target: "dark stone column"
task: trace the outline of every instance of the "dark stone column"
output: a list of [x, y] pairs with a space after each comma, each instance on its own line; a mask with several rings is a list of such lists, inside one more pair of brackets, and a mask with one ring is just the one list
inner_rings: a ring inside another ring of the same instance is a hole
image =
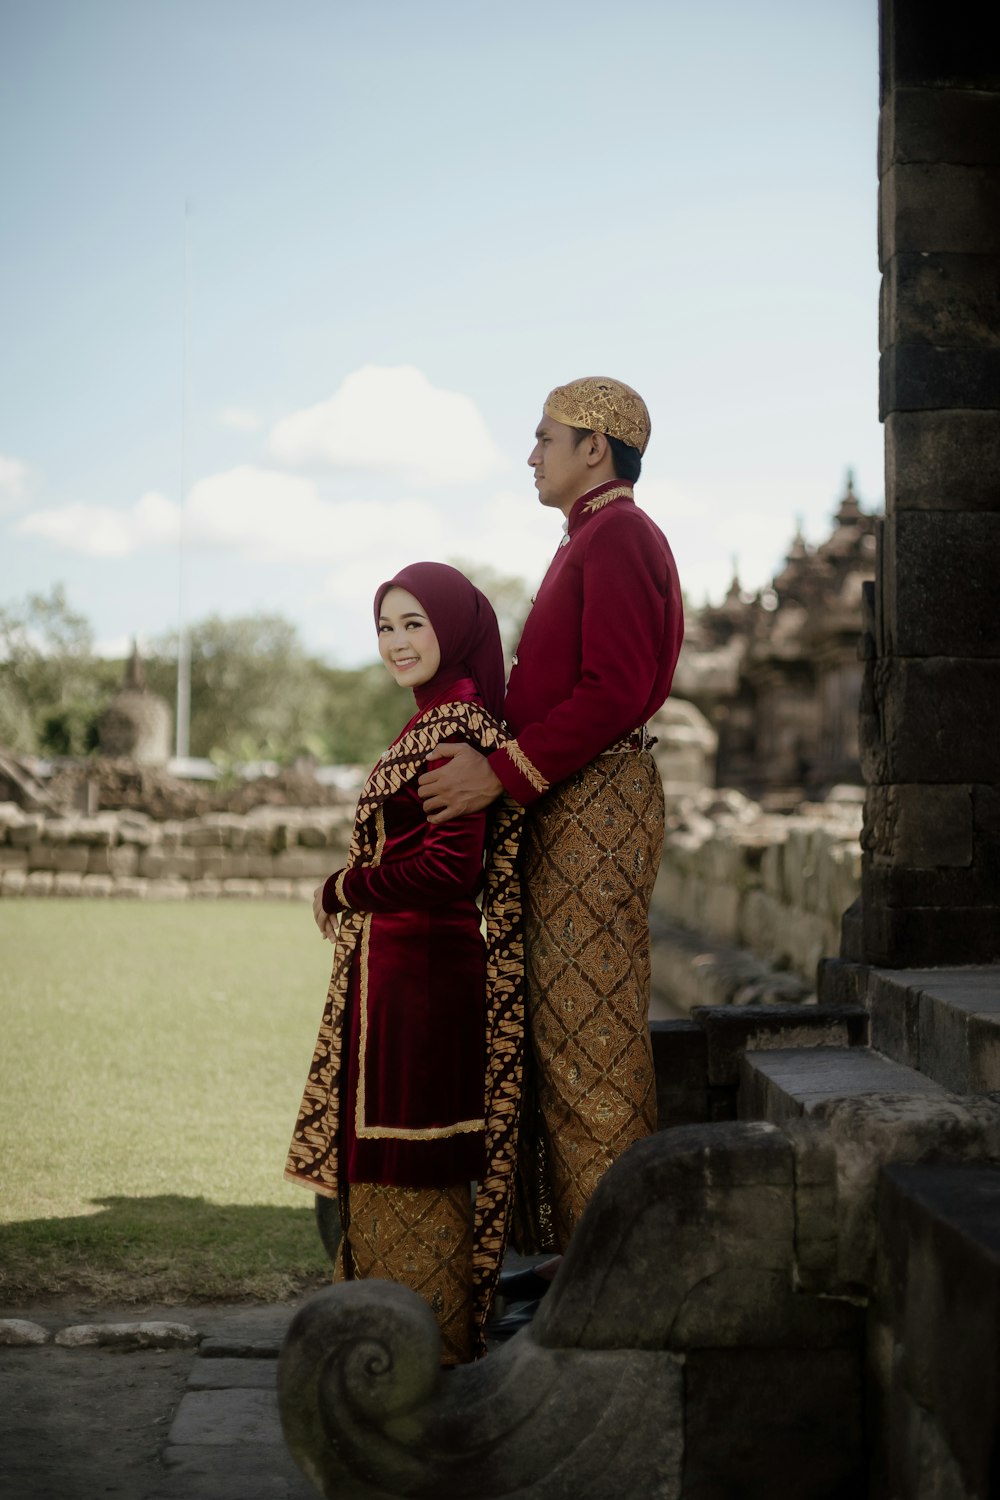
[[884, 0], [881, 9], [881, 71], [879, 255], [883, 277], [880, 316], [880, 414], [885, 424], [886, 514], [880, 538], [877, 576], [865, 638], [866, 672], [861, 711], [862, 761], [867, 786], [861, 919], [847, 956], [868, 963], [906, 967], [1000, 960], [1000, 16], [994, 3]]

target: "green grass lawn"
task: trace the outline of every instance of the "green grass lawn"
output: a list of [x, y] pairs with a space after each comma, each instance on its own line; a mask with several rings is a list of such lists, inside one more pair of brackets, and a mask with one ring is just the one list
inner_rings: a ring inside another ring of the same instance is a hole
[[304, 903], [218, 902], [176, 903], [6, 900], [0, 903], [0, 1012], [4, 1028], [0, 1061], [0, 1293], [7, 1307], [70, 1291], [108, 1302], [290, 1297], [326, 1279], [330, 1271], [316, 1233], [312, 1195], [282, 1179], [284, 1160], [319, 1022], [332, 957]]

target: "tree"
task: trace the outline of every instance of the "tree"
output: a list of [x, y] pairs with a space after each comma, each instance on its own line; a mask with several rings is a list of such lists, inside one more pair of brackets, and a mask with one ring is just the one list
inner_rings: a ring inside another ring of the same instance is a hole
[[[323, 684], [319, 665], [303, 651], [295, 625], [277, 614], [266, 614], [225, 620], [215, 615], [189, 628], [191, 691], [190, 741], [192, 754], [210, 757], [222, 764], [260, 759], [288, 761], [303, 753], [322, 757], [325, 747], [317, 728], [323, 711]], [[176, 699], [177, 639], [174, 633], [156, 639], [147, 657], [147, 677], [150, 687], [172, 701]]]
[[522, 578], [501, 573], [487, 565], [452, 559], [451, 564], [465, 574], [490, 600], [496, 614], [505, 658], [508, 668], [519, 639], [531, 602], [526, 583]]
[[96, 719], [115, 686], [107, 664], [94, 657], [90, 622], [70, 607], [63, 585], [54, 585], [49, 594], [29, 594], [24, 601], [0, 608], [0, 742], [22, 752], [73, 755], [84, 754], [96, 744]]

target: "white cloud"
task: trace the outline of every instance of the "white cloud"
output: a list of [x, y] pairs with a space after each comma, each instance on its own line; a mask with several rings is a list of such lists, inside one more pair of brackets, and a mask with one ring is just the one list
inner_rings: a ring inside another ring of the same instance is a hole
[[472, 527], [452, 536], [447, 555], [490, 566], [500, 573], [524, 578], [534, 592], [562, 538], [562, 514], [540, 504], [532, 488], [519, 492], [507, 490], [496, 493], [478, 513], [468, 517]]
[[277, 422], [270, 435], [270, 451], [277, 460], [294, 466], [324, 465], [332, 468], [395, 473], [421, 485], [477, 483], [506, 465], [473, 401], [467, 395], [434, 387], [423, 372], [411, 366], [381, 367], [368, 365], [350, 374], [331, 398]]
[[177, 535], [177, 506], [158, 492], [149, 491], [129, 509], [123, 510], [110, 507], [74, 503], [63, 507], [36, 511], [22, 518], [15, 528], [20, 534], [39, 536], [66, 550], [93, 557], [116, 558], [128, 556], [144, 547], [161, 545], [175, 540]]
[[228, 406], [219, 411], [218, 420], [221, 425], [241, 431], [254, 431], [260, 426], [260, 418], [256, 413], [249, 409], [236, 406]]
[[23, 502], [27, 475], [27, 466], [21, 461], [10, 456], [0, 453], [0, 513], [15, 509]]
[[130, 657], [133, 646], [133, 638], [126, 635], [97, 639], [94, 644], [94, 654], [99, 657], [110, 660], [120, 660]]
[[244, 465], [199, 481], [190, 492], [186, 512], [186, 533], [191, 542], [229, 547], [255, 559], [318, 563], [339, 563], [378, 549], [389, 536], [395, 545], [439, 548], [445, 530], [444, 519], [436, 507], [426, 502], [408, 499], [391, 502], [347, 501], [330, 502], [322, 499], [313, 480]]

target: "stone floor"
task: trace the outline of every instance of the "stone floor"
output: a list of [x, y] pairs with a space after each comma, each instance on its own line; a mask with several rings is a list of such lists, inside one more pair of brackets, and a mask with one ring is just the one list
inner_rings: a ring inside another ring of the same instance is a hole
[[197, 1348], [123, 1349], [104, 1347], [62, 1348], [50, 1342], [35, 1347], [0, 1347], [0, 1492], [8, 1500], [97, 1500], [106, 1495], [122, 1500], [315, 1500], [315, 1493], [292, 1461], [283, 1443], [276, 1401], [276, 1356], [294, 1308], [287, 1305], [80, 1310], [71, 1306], [5, 1309], [0, 1316], [34, 1321], [51, 1333], [84, 1322], [117, 1323], [162, 1320], [189, 1325], [202, 1336]]

